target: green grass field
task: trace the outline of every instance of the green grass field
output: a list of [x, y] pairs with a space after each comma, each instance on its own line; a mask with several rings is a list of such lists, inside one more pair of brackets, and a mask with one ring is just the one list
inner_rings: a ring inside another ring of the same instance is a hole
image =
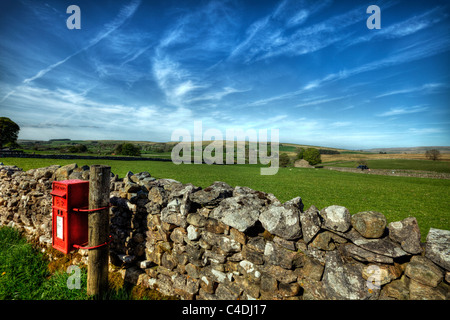
[[[399, 159], [382, 159], [378, 160], [366, 160], [369, 168], [374, 169], [390, 169], [397, 170], [395, 169], [408, 170], [419, 170], [441, 172], [446, 173], [450, 173], [450, 162], [448, 161], [417, 160]], [[324, 165], [330, 166], [356, 168], [358, 165], [357, 161], [342, 161], [340, 162], [324, 163]]]
[[[191, 183], [197, 186], [206, 187], [215, 181], [223, 181], [233, 186], [247, 186], [256, 190], [272, 193], [282, 202], [286, 201], [298, 196], [302, 197], [306, 210], [310, 205], [314, 205], [320, 209], [330, 205], [341, 205], [347, 207], [352, 214], [363, 211], [373, 210], [383, 213], [387, 218], [389, 222], [401, 220], [411, 215], [418, 219], [423, 242], [430, 227], [450, 230], [450, 180], [376, 175], [364, 175], [356, 173], [340, 172], [322, 169], [280, 168], [277, 174], [272, 176], [260, 176], [260, 165], [231, 165], [227, 166], [209, 165], [182, 164], [177, 166], [170, 162], [136, 161], [77, 160], [77, 165], [106, 164], [112, 166], [112, 172], [122, 177], [129, 171], [136, 173], [143, 171], [147, 171], [157, 178], [172, 178], [184, 183]], [[26, 170], [56, 164], [64, 165], [75, 162], [73, 160], [2, 158], [2, 162], [11, 165], [16, 165]]]

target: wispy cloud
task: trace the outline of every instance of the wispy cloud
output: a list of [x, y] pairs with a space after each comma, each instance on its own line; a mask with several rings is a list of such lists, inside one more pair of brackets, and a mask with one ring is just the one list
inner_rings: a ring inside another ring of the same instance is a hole
[[437, 36], [424, 40], [416, 42], [406, 47], [404, 47], [386, 58], [378, 60], [349, 69], [344, 69], [338, 72], [328, 74], [322, 78], [314, 80], [305, 85], [303, 88], [305, 90], [321, 86], [327, 83], [345, 79], [359, 74], [384, 68], [399, 65], [433, 56], [450, 50], [450, 40], [447, 36], [437, 35]]
[[444, 11], [442, 7], [436, 7], [419, 15], [415, 15], [407, 19], [388, 26], [384, 26], [376, 32], [367, 33], [360, 37], [348, 38], [343, 42], [343, 46], [345, 47], [374, 40], [391, 39], [396, 39], [414, 34], [415, 33], [428, 28], [441, 21], [448, 16]]
[[388, 111], [378, 114], [377, 115], [377, 116], [382, 117], [387, 117], [403, 115], [427, 111], [429, 107], [423, 106], [414, 106], [412, 107], [398, 107], [392, 108]]
[[256, 21], [249, 26], [246, 31], [246, 37], [234, 47], [230, 54], [229, 59], [242, 59], [246, 63], [278, 56], [283, 55], [294, 56], [307, 54], [317, 51], [348, 37], [352, 34], [344, 29], [365, 19], [363, 7], [359, 7], [339, 15], [334, 16], [323, 21], [310, 26], [302, 27], [303, 23], [311, 16], [329, 6], [332, 1], [309, 2], [305, 1], [300, 4], [301, 8], [292, 11], [293, 3], [289, 1], [284, 1], [276, 7], [272, 13]]
[[434, 92], [440, 89], [441, 88], [448, 88], [447, 84], [441, 83], [429, 83], [418, 87], [412, 87], [404, 89], [394, 90], [376, 96], [375, 98], [379, 98], [389, 96], [400, 94], [417, 93], [429, 93]]
[[94, 38], [89, 41], [88, 45], [87, 45], [74, 53], [59, 61], [39, 71], [38, 73], [31, 77], [23, 80], [23, 84], [28, 84], [33, 81], [40, 78], [55, 68], [63, 64], [73, 57], [84, 51], [85, 51], [92, 47], [98, 43], [120, 27], [130, 18], [131, 18], [139, 6], [140, 4], [140, 0], [134, 0], [130, 3], [122, 7], [119, 13], [114, 20], [106, 25], [104, 30], [97, 34]]

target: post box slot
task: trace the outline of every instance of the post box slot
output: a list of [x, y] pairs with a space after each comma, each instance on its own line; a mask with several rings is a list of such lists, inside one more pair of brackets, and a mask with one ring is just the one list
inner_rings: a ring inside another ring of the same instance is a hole
[[53, 190], [50, 194], [54, 196], [62, 197], [62, 198], [66, 199], [67, 192], [66, 190], [56, 189], [57, 190]]

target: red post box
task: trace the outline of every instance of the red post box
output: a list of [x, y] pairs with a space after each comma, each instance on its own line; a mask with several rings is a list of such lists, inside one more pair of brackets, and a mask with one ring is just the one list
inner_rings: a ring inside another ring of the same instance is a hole
[[53, 181], [51, 196], [53, 201], [52, 206], [52, 246], [56, 249], [66, 254], [75, 249], [74, 245], [79, 247], [79, 245], [84, 244], [88, 242], [88, 213], [77, 210], [77, 208], [81, 208], [88, 207], [89, 197], [89, 181], [75, 180]]

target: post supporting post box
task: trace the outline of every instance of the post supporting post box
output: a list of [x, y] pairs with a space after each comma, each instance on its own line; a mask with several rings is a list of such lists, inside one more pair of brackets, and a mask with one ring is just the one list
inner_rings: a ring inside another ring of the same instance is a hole
[[[110, 181], [111, 167], [102, 165], [92, 165], [90, 168], [89, 193], [89, 209], [93, 211], [89, 215], [89, 246], [96, 248], [88, 252], [88, 267], [87, 290], [88, 295], [100, 296], [108, 290], [108, 275], [109, 245], [101, 245], [108, 242], [109, 236], [109, 209], [110, 187]], [[101, 210], [93, 210], [99, 208], [105, 208]]]

